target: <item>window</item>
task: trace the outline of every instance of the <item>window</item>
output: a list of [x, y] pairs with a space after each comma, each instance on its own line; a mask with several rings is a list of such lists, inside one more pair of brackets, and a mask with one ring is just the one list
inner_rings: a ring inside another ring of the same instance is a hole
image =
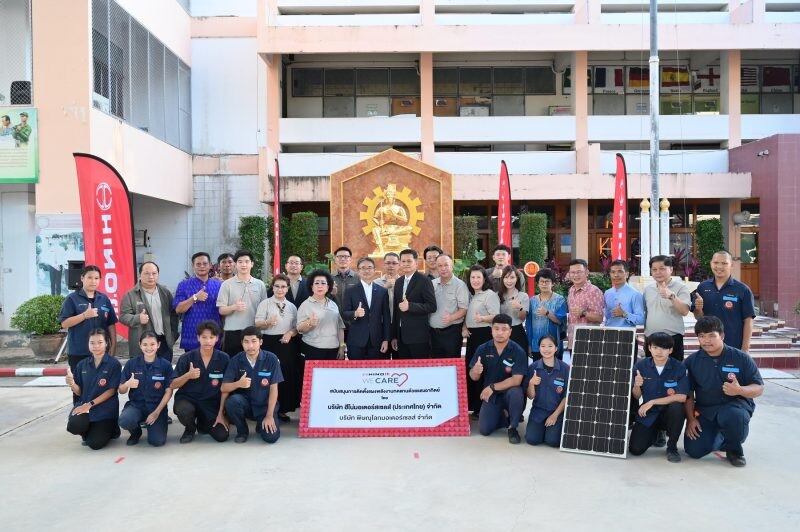
[[388, 69], [358, 69], [356, 72], [356, 96], [385, 96], [389, 94]]
[[411, 68], [390, 69], [390, 91], [392, 95], [401, 96], [415, 96], [420, 94], [420, 79], [415, 69]]
[[525, 92], [528, 94], [553, 95], [556, 93], [555, 86], [555, 74], [549, 66], [547, 67], [531, 67], [525, 69], [525, 76], [526, 88]]
[[459, 93], [462, 95], [491, 96], [492, 92], [492, 72], [490, 68], [460, 68]]
[[524, 70], [521, 68], [494, 68], [494, 94], [514, 94], [512, 95], [524, 94], [525, 90], [524, 81]]
[[354, 96], [354, 77], [355, 71], [352, 69], [325, 69], [324, 74], [325, 83], [324, 90], [324, 96]]
[[322, 96], [323, 92], [323, 69], [311, 69], [301, 68], [292, 70], [292, 95], [295, 97], [315, 97]]

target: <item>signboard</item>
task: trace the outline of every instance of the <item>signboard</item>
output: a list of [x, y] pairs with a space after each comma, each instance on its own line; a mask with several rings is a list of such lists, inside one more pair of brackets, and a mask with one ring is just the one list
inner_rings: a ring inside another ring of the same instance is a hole
[[436, 359], [430, 360], [316, 361], [306, 361], [299, 434], [302, 437], [422, 436], [469, 436], [470, 431], [466, 400], [466, 371], [462, 359]]
[[0, 183], [38, 183], [38, 126], [36, 109], [23, 107], [0, 107]]

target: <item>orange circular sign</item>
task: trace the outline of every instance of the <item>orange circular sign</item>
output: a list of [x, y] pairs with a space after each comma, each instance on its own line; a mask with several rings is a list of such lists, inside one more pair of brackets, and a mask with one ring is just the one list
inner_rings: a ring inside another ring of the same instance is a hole
[[529, 261], [524, 265], [523, 270], [527, 277], [532, 278], [539, 272], [540, 268], [539, 264], [533, 261]]

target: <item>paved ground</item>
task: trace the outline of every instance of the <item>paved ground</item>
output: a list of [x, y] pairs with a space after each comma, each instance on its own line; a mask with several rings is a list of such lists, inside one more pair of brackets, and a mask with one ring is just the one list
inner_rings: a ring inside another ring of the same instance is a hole
[[130, 449], [121, 438], [102, 451], [90, 451], [64, 430], [69, 400], [67, 388], [23, 386], [48, 382], [14, 378], [0, 380], [0, 468], [3, 472], [0, 508], [3, 530], [151, 530], [155, 528], [221, 530], [252, 528], [267, 530], [554, 530], [749, 530], [796, 530], [800, 512], [795, 490], [800, 463], [797, 447], [800, 432], [800, 379], [769, 380], [765, 394], [759, 401], [746, 446], [748, 467], [737, 470], [715, 456], [669, 465], [662, 449], [651, 450], [644, 456], [625, 460], [567, 453], [558, 450], [509, 445], [503, 432], [487, 438], [476, 434], [468, 438], [298, 439], [295, 422], [283, 426], [283, 437], [272, 447], [252, 438], [245, 444], [217, 443], [204, 436], [187, 445], [179, 445], [180, 426], [173, 425], [165, 448], [149, 448], [144, 442]]

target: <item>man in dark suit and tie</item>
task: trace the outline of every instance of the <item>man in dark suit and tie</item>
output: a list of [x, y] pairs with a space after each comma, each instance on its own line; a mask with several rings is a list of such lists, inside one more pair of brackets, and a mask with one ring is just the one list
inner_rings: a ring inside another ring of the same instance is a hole
[[380, 354], [388, 352], [391, 326], [388, 291], [373, 281], [375, 274], [375, 262], [370, 258], [361, 258], [357, 264], [357, 269], [360, 280], [359, 284], [351, 287], [344, 293], [342, 314], [344, 320], [350, 322], [349, 331], [346, 339], [348, 360], [378, 359]]
[[429, 315], [437, 310], [434, 288], [431, 281], [426, 275], [417, 272], [417, 263], [418, 253], [412, 249], [405, 249], [400, 254], [400, 271], [403, 276], [396, 280], [394, 288], [394, 309], [392, 323], [392, 346], [399, 359], [424, 358], [429, 357]]

